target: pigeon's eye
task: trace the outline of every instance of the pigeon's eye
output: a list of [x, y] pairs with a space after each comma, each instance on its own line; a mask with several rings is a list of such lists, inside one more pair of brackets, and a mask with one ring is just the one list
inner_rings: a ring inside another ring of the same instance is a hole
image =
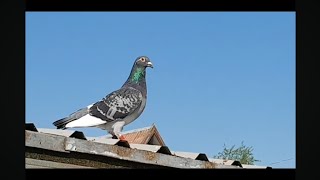
[[141, 58], [140, 60], [141, 62], [145, 62], [145, 58]]

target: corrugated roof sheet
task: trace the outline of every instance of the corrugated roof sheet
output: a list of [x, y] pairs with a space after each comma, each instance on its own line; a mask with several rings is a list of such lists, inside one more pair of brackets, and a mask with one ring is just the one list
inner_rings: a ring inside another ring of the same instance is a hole
[[[161, 137], [154, 125], [149, 127], [134, 130], [125, 132], [124, 134], [132, 136], [124, 136], [131, 141], [121, 141], [117, 139], [112, 139], [111, 136], [91, 137], [86, 137], [81, 131], [61, 130], [55, 129], [37, 128], [33, 123], [26, 123], [25, 142], [25, 146], [30, 147], [37, 148], [66, 153], [75, 152], [109, 157], [129, 161], [153, 165], [177, 168], [237, 168], [242, 167], [239, 161], [215, 159], [209, 158], [203, 153], [198, 153], [175, 151], [171, 151], [167, 146], [161, 145], [153, 145], [147, 144], [150, 138], [154, 138], [155, 134], [161, 138]], [[29, 168], [36, 166], [36, 165], [30, 163]], [[140, 142], [138, 143], [130, 143], [132, 142]], [[248, 165], [247, 168], [251, 168]]]
[[42, 132], [43, 133], [59, 135], [67, 137], [72, 137], [80, 139], [82, 139], [86, 140], [86, 138], [83, 133], [83, 132], [71, 130], [67, 130], [55, 129], [39, 128], [37, 128], [38, 132]]
[[34, 124], [32, 123], [25, 123], [25, 129], [28, 130], [36, 132], [38, 132], [38, 131]]
[[130, 146], [131, 148], [136, 149], [149, 151], [158, 153], [167, 154], [171, 155], [172, 154], [168, 147], [166, 146], [153, 145], [141, 144], [132, 144], [131, 142]]
[[112, 145], [116, 145], [126, 147], [130, 147], [129, 143], [126, 141], [120, 141], [119, 139], [115, 139], [103, 137], [93, 138], [95, 137], [89, 137], [87, 138], [90, 142], [91, 141], [99, 143], [107, 144]]
[[182, 157], [194, 159], [196, 160], [209, 161], [207, 157], [204, 153], [197, 153], [189, 152], [175, 151], [171, 151], [173, 155], [179, 156]]
[[225, 165], [233, 165], [237, 166], [242, 167], [242, 164], [238, 161], [234, 160], [230, 160], [220, 159], [209, 158], [209, 161], [212, 162]]
[[25, 134], [26, 134], [25, 142], [26, 146], [62, 152], [68, 153], [71, 152], [90, 154], [109, 157], [118, 159], [146, 164], [156, 165], [175, 168], [235, 168], [231, 166], [224, 166], [218, 165], [214, 163], [194, 160], [187, 158], [183, 158], [165, 154], [149, 151], [141, 150], [118, 146], [100, 143], [70, 137], [66, 137], [58, 135], [50, 134], [43, 133], [26, 130]]

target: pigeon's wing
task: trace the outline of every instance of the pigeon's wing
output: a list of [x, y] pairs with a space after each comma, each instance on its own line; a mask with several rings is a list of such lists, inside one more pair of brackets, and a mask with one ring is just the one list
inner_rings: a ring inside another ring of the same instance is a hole
[[130, 87], [125, 87], [111, 93], [104, 98], [100, 101], [94, 104], [93, 105], [89, 110], [90, 115], [99, 118], [108, 122], [114, 121], [117, 120], [121, 120], [133, 113], [137, 109], [141, 106], [142, 100], [142, 93], [138, 90], [134, 88]]

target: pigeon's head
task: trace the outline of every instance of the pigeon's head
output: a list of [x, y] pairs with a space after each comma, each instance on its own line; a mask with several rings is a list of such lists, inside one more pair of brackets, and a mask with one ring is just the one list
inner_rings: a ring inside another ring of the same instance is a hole
[[137, 66], [143, 67], [147, 68], [145, 67], [149, 67], [153, 68], [153, 65], [149, 58], [146, 56], [141, 56], [137, 58], [135, 62], [136, 67]]

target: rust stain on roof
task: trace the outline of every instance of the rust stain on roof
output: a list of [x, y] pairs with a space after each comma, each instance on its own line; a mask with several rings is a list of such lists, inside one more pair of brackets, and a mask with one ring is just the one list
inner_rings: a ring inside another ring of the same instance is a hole
[[146, 151], [145, 155], [145, 159], [151, 161], [152, 161], [156, 159], [156, 153], [151, 152], [147, 151]]
[[25, 141], [29, 139], [30, 138], [30, 134], [28, 132], [27, 134], [25, 130]]
[[114, 152], [121, 157], [130, 157], [132, 156], [133, 150], [128, 148], [123, 148], [119, 149], [118, 147], [114, 146], [112, 148], [113, 153]]
[[204, 164], [206, 169], [216, 168], [216, 167], [215, 163], [209, 162], [205, 162], [205, 164]]

